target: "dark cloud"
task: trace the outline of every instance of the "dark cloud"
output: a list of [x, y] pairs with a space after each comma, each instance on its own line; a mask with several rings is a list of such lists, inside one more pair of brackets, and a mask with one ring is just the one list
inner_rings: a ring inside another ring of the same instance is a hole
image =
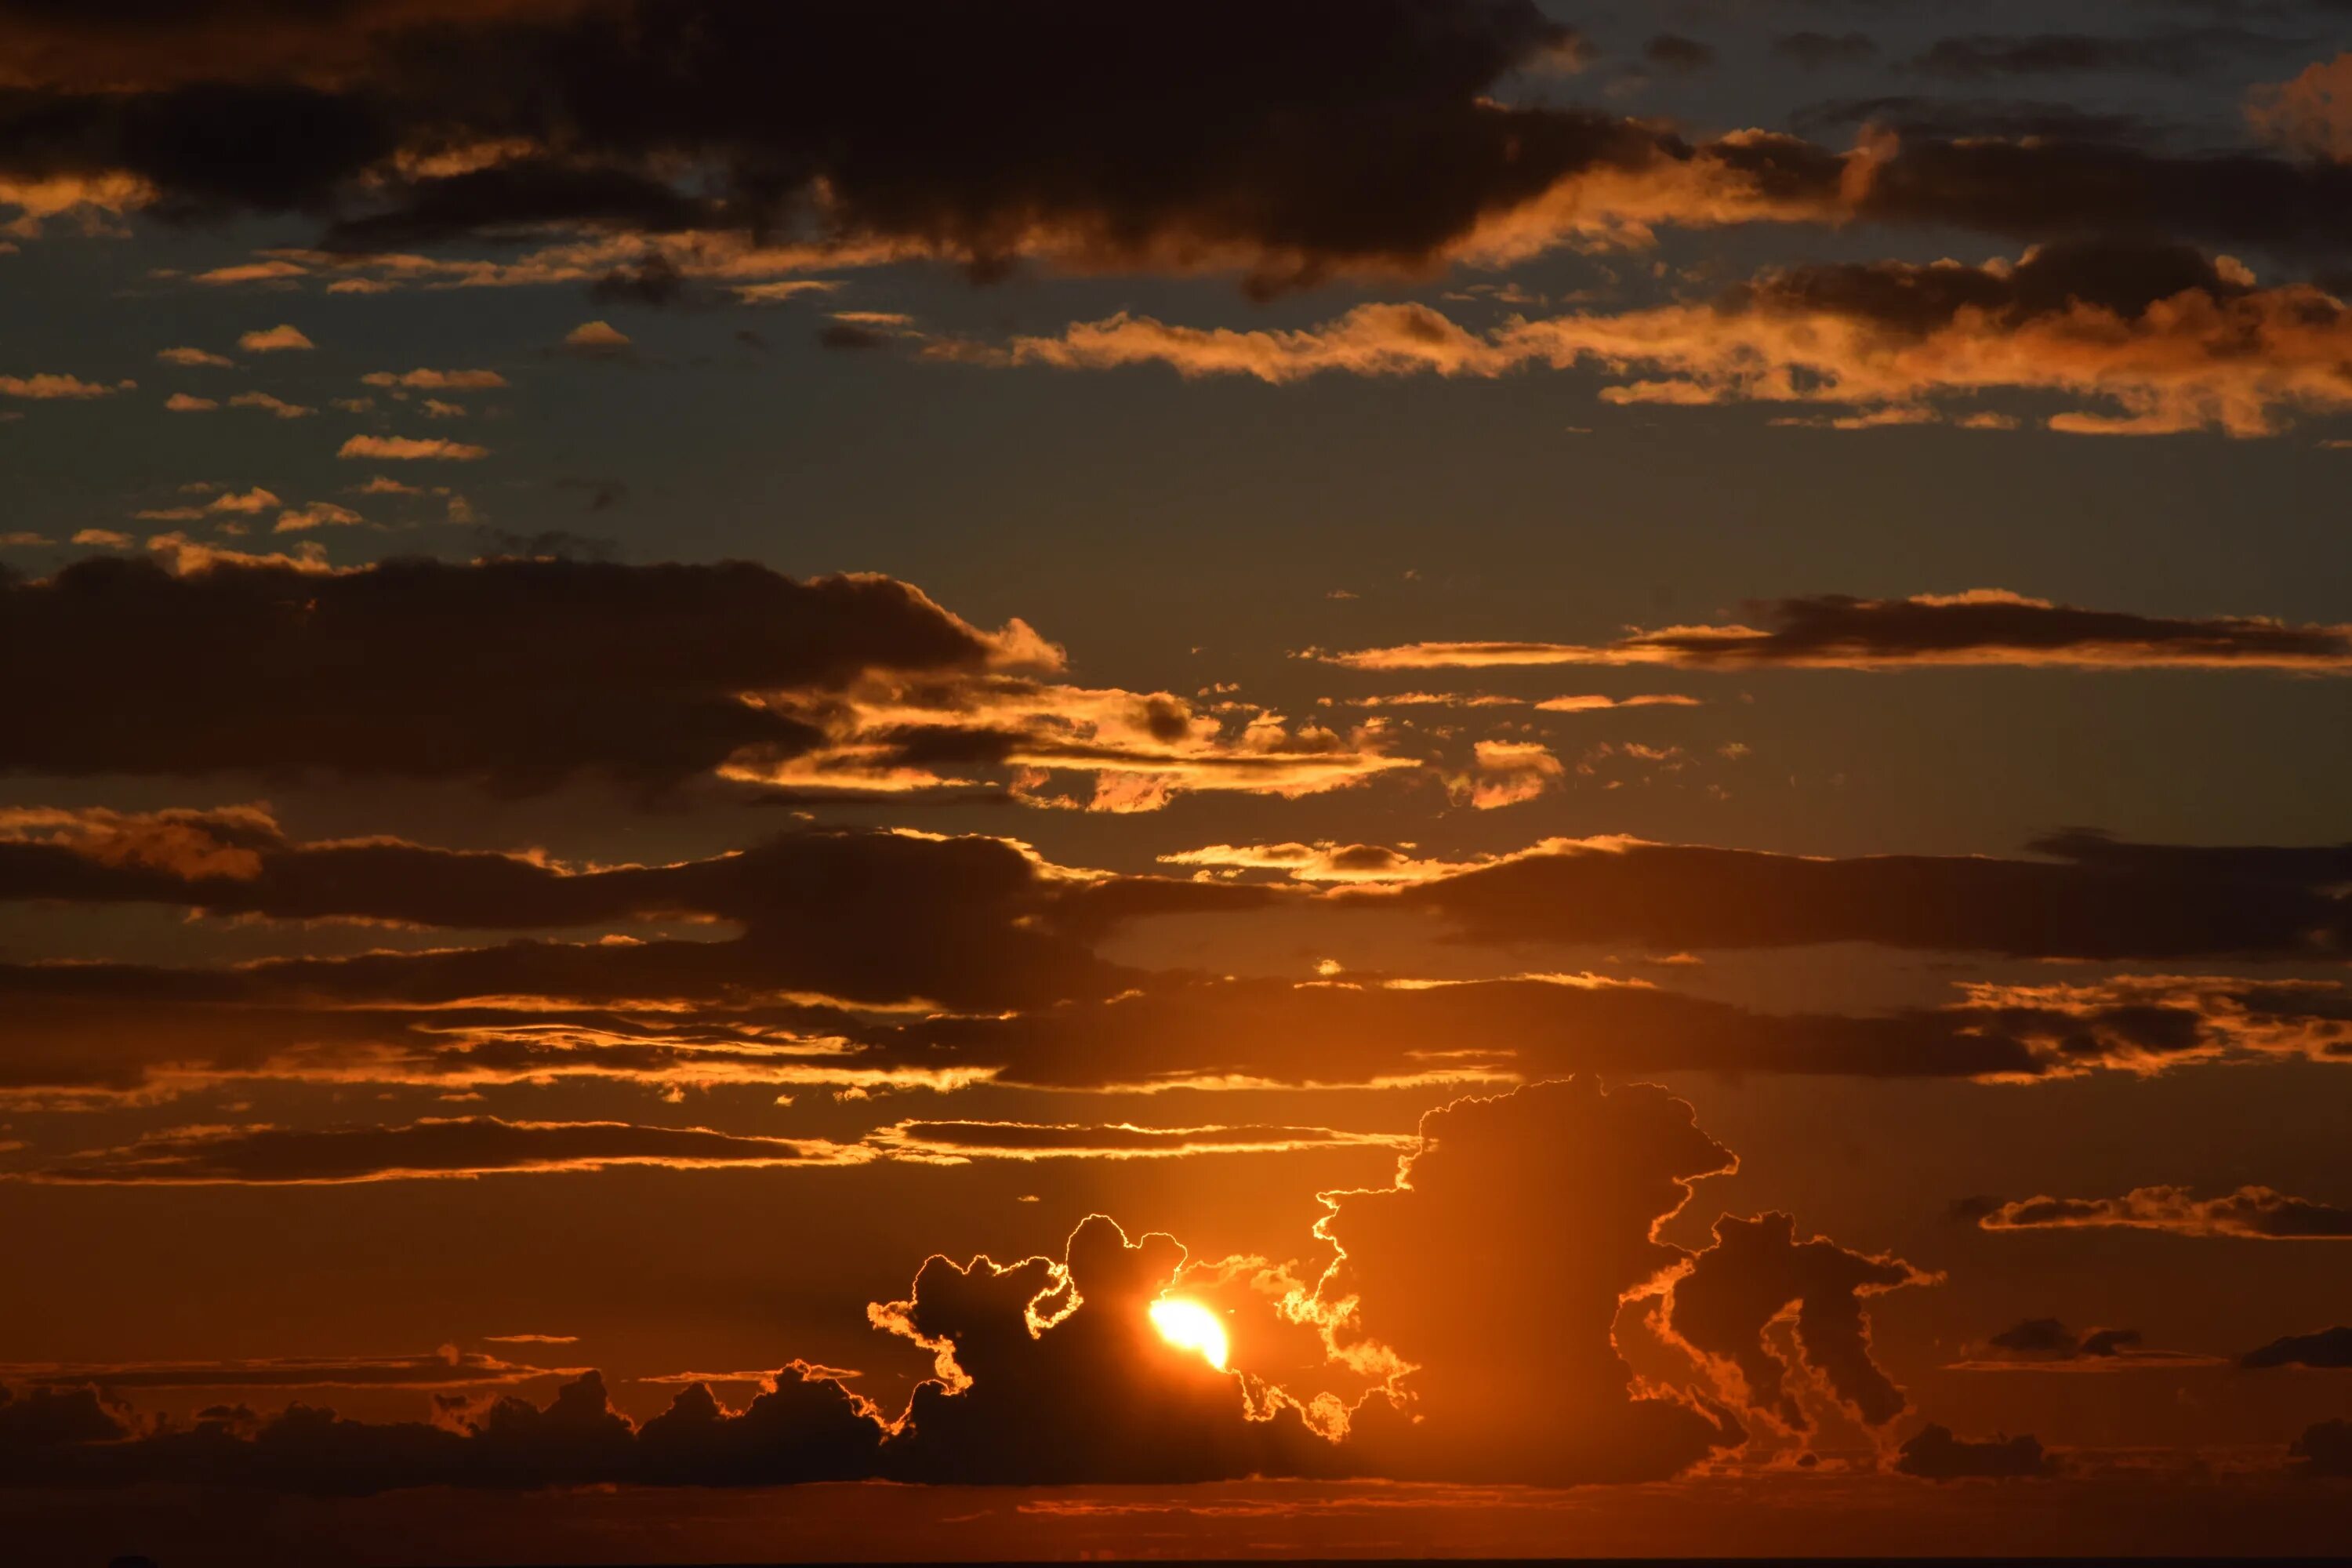
[[953, 1121], [904, 1121], [880, 1131], [872, 1141], [879, 1147], [920, 1157], [1039, 1159], [1063, 1157], [1131, 1159], [1254, 1152], [1272, 1152], [1355, 1146], [1392, 1146], [1412, 1141], [1386, 1134], [1353, 1132], [1322, 1127], [1232, 1125], [1161, 1128], [1121, 1124], [1102, 1125]]
[[[450, 1405], [437, 1423], [367, 1424], [299, 1403], [263, 1420], [238, 1407], [206, 1413], [189, 1425], [159, 1423], [140, 1430], [112, 1416], [89, 1391], [35, 1391], [0, 1407], [0, 1449], [20, 1484], [74, 1487], [161, 1483], [243, 1487], [313, 1495], [356, 1496], [427, 1485], [505, 1490], [615, 1484], [741, 1486], [863, 1479], [876, 1475], [882, 1429], [837, 1382], [796, 1365], [775, 1373], [773, 1386], [740, 1412], [728, 1412], [699, 1383], [682, 1389], [666, 1412], [636, 1426], [611, 1407], [603, 1377], [593, 1372], [562, 1387], [544, 1408], [509, 1396], [482, 1407]], [[12, 1441], [11, 1425], [37, 1427], [29, 1440]], [[12, 1424], [11, 1415], [28, 1407], [38, 1419]]]
[[497, 559], [467, 565], [408, 559], [339, 574], [221, 563], [176, 577], [153, 562], [99, 557], [37, 581], [0, 571], [0, 658], [51, 674], [0, 692], [0, 769], [52, 773], [303, 773], [478, 779], [514, 791], [543, 788], [579, 773], [603, 773], [652, 789], [677, 784], [747, 751], [797, 755], [823, 738], [807, 724], [741, 699], [746, 693], [841, 687], [871, 668], [941, 672], [984, 668], [1000, 646], [905, 584], [877, 576], [795, 581], [753, 564], [633, 566], [565, 560]]
[[[341, 58], [343, 91], [283, 89], [247, 79], [254, 50], [226, 8], [194, 20], [103, 7], [79, 22], [40, 89], [20, 89], [10, 143], [17, 174], [129, 172], [181, 208], [340, 209], [335, 243], [370, 248], [558, 221], [656, 230], [802, 222], [997, 267], [1039, 228], [1060, 232], [1082, 253], [1129, 259], [1207, 248], [1299, 276], [1353, 260], [1412, 265], [1562, 175], [1600, 162], [1654, 157], [1660, 140], [1608, 117], [1502, 108], [1485, 94], [1509, 72], [1575, 58], [1576, 37], [1525, 0], [1294, 0], [1103, 13], [1070, 0], [1025, 0], [981, 14], [945, 0], [872, 7], [698, 0], [690, 5], [509, 5], [467, 21], [363, 6], [305, 39], [310, 55]], [[530, 146], [529, 155], [435, 174], [427, 153], [506, 140]], [[855, 88], [845, 62], [887, 58], [901, 71], [902, 89], [880, 98]], [[370, 211], [358, 176], [387, 166], [395, 148], [413, 154]], [[681, 163], [716, 172], [718, 194], [682, 191], [667, 175]], [[167, 33], [181, 44], [168, 66], [153, 46]]]
[[1431, 880], [1382, 891], [1342, 890], [1329, 896], [1341, 902], [1431, 910], [1474, 942], [1634, 942], [1662, 952], [1861, 942], [1907, 949], [1990, 952], [2015, 957], [2171, 958], [2219, 953], [2315, 958], [2341, 954], [2347, 945], [2347, 906], [2342, 893], [2346, 847], [2178, 853], [2073, 833], [2037, 844], [2052, 859], [1900, 856], [1833, 859], [1619, 840], [1566, 841]]
[[2140, 1330], [2123, 1328], [2099, 1328], [2078, 1333], [2055, 1318], [2027, 1319], [1990, 1336], [1981, 1347], [1975, 1347], [1946, 1370], [1969, 1372], [1998, 1371], [2099, 1372], [2183, 1370], [2223, 1365], [2220, 1358], [2190, 1352], [2147, 1348]]
[[394, 1126], [265, 1127], [162, 1132], [118, 1148], [93, 1151], [11, 1175], [39, 1183], [74, 1184], [314, 1184], [474, 1176], [508, 1172], [591, 1171], [634, 1164], [677, 1169], [744, 1168], [833, 1163], [857, 1156], [824, 1142], [615, 1122], [513, 1121], [478, 1116], [431, 1120]]
[[[2253, 616], [2169, 617], [2085, 608], [1988, 588], [1957, 594], [1876, 599], [1830, 594], [1748, 602], [1741, 624], [1639, 630], [1609, 644], [1417, 643], [1321, 656], [1335, 663], [1359, 669], [1655, 665], [1720, 669], [1774, 668], [1879, 669], [1962, 665], [2101, 668], [2235, 668], [2336, 672], [2352, 669], [2352, 626], [2291, 624]], [[2040, 316], [2085, 304], [2129, 316], [2186, 289], [2230, 291], [2233, 287], [2193, 251], [2128, 249], [2038, 252], [2008, 274], [1971, 267], [1872, 264], [1799, 268], [1734, 294], [1725, 308], [1736, 310], [1863, 318], [1889, 331], [1921, 337], [1948, 326], [1963, 312]]]
[[2217, 70], [2231, 55], [2275, 51], [2294, 47], [2297, 41], [2265, 36], [2229, 26], [2111, 36], [2068, 33], [2024, 35], [1981, 34], [1941, 38], [1897, 68], [1960, 80], [2033, 75], [2137, 72], [2184, 77]]
[[889, 347], [894, 340], [890, 336], [854, 323], [835, 321], [822, 329], [815, 336], [819, 346], [831, 350], [848, 351], [881, 349]]
[[1404, 1160], [1391, 1186], [1322, 1194], [1330, 1214], [1317, 1226], [1339, 1255], [1318, 1286], [1337, 1347], [1384, 1351], [1415, 1370], [1392, 1380], [1403, 1405], [1393, 1416], [1376, 1399], [1360, 1411], [1350, 1438], [1370, 1455], [1402, 1449], [1378, 1472], [1556, 1483], [1663, 1479], [1742, 1439], [1728, 1413], [1691, 1396], [1640, 1389], [1612, 1333], [1625, 1298], [1658, 1291], [1690, 1255], [1655, 1238], [1656, 1226], [1689, 1201], [1691, 1181], [1733, 1168], [1734, 1156], [1696, 1127], [1690, 1107], [1652, 1085], [1603, 1090], [1594, 1079], [1541, 1083], [1499, 1098], [1463, 1100], [1423, 1118], [1421, 1149]]
[[2298, 1474], [2312, 1478], [2352, 1478], [2352, 1420], [2330, 1419], [2309, 1426], [2290, 1446], [2289, 1452]]
[[1931, 1424], [1901, 1446], [1895, 1466], [1898, 1472], [1932, 1480], [2032, 1479], [2055, 1474], [2057, 1464], [2033, 1436], [1973, 1440], [1957, 1437], [1948, 1427]]
[[1773, 40], [1772, 53], [1808, 69], [1864, 64], [1874, 59], [1879, 52], [1877, 43], [1866, 34], [1852, 31], [1835, 35], [1815, 30], [1803, 30], [1779, 36]]
[[1678, 74], [1688, 74], [1701, 71], [1713, 65], [1717, 58], [1717, 49], [1702, 41], [1673, 33], [1662, 33], [1652, 37], [1643, 47], [1643, 58], [1650, 65], [1662, 70]]
[[1735, 1368], [1745, 1405], [1797, 1432], [1813, 1425], [1790, 1379], [1793, 1369], [1769, 1346], [1765, 1331], [1794, 1308], [1794, 1337], [1805, 1370], [1818, 1377], [1853, 1417], [1869, 1426], [1885, 1426], [1906, 1409], [1906, 1398], [1872, 1358], [1863, 1298], [1935, 1279], [1897, 1258], [1861, 1255], [1818, 1236], [1799, 1243], [1790, 1215], [1772, 1212], [1746, 1220], [1726, 1215], [1714, 1226], [1715, 1245], [1698, 1254], [1673, 1289], [1664, 1327], [1693, 1351]]
[[1808, 105], [1791, 113], [1790, 126], [1808, 134], [1865, 125], [1890, 127], [1904, 136], [1937, 141], [1984, 135], [2011, 141], [2036, 139], [2131, 144], [2153, 140], [2160, 129], [2140, 115], [2116, 110], [2095, 110], [2060, 101], [2009, 98], [1954, 97], [1901, 94], [1833, 99]]
[[1133, 1241], [1109, 1218], [1096, 1215], [1069, 1237], [1064, 1260], [1034, 1258], [1004, 1267], [980, 1257], [962, 1266], [938, 1256], [923, 1264], [908, 1299], [873, 1309], [877, 1324], [935, 1351], [940, 1376], [918, 1386], [888, 1448], [893, 1473], [932, 1482], [1029, 1484], [1192, 1482], [1253, 1475], [1328, 1473], [1341, 1467], [1328, 1442], [1308, 1431], [1295, 1405], [1276, 1404], [1254, 1419], [1246, 1378], [1160, 1336], [1149, 1312], [1184, 1266], [1186, 1250], [1171, 1237], [1156, 1233]]
[[2284, 1336], [2241, 1355], [2238, 1364], [2250, 1370], [2293, 1366], [2321, 1368], [2352, 1368], [2352, 1327], [2337, 1326], [2306, 1334]]
[[[642, 1426], [614, 1412], [596, 1373], [565, 1384], [543, 1408], [508, 1395], [485, 1404], [445, 1393], [434, 1424], [360, 1424], [301, 1404], [266, 1419], [238, 1406], [209, 1409], [190, 1425], [140, 1417], [99, 1397], [111, 1373], [64, 1389], [41, 1370], [21, 1395], [0, 1392], [0, 1459], [12, 1484], [75, 1487], [163, 1481], [347, 1496], [415, 1486], [754, 1485], [866, 1478], [970, 1484], [1172, 1484], [1253, 1476], [1425, 1478], [1557, 1483], [1664, 1479], [1746, 1438], [1732, 1408], [1702, 1391], [1636, 1377], [1613, 1337], [1621, 1310], [1644, 1300], [1675, 1322], [1698, 1361], [1729, 1360], [1755, 1373], [1746, 1404], [1787, 1405], [1762, 1342], [1772, 1321], [1794, 1307], [1804, 1366], [1867, 1421], [1889, 1419], [1902, 1399], [1871, 1361], [1860, 1298], [1920, 1279], [1907, 1265], [1795, 1237], [1786, 1215], [1720, 1220], [1713, 1245], [1696, 1254], [1657, 1239], [1699, 1179], [1735, 1168], [1733, 1154], [1697, 1128], [1691, 1108], [1652, 1085], [1604, 1089], [1590, 1079], [1544, 1083], [1430, 1111], [1389, 1186], [1321, 1194], [1328, 1268], [1241, 1257], [1195, 1264], [1171, 1236], [1129, 1236], [1100, 1214], [1076, 1226], [1059, 1258], [926, 1260], [906, 1299], [869, 1307], [872, 1324], [929, 1350], [936, 1366], [894, 1422], [818, 1368], [793, 1362], [747, 1410], [730, 1415], [698, 1383]], [[453, 1351], [363, 1370], [289, 1362], [254, 1364], [256, 1387], [340, 1381], [423, 1384], [471, 1363]], [[272, 1173], [334, 1180], [355, 1167], [312, 1148], [268, 1161]], [[214, 1368], [168, 1368], [144, 1381], [157, 1388], [211, 1386]], [[638, 1129], [695, 1142], [661, 1145], [659, 1156], [700, 1157], [717, 1133]], [[478, 1132], [483, 1119], [424, 1126]]]
[[[557, 1369], [508, 1362], [499, 1357], [446, 1346], [435, 1352], [397, 1357], [291, 1357], [216, 1363], [138, 1363], [111, 1364], [0, 1365], [0, 1379], [28, 1387], [70, 1389], [86, 1385], [98, 1390], [381, 1388], [452, 1389], [516, 1384], [556, 1376], [576, 1377], [582, 1369]], [[520, 1342], [510, 1335], [500, 1342]]]
[[2264, 1186], [2246, 1185], [2221, 1197], [2199, 1198], [2183, 1187], [2146, 1185], [2115, 1198], [2035, 1197], [2004, 1203], [1980, 1215], [1979, 1227], [1991, 1231], [2119, 1227], [2167, 1232], [2185, 1236], [2233, 1237], [2263, 1240], [2352, 1239], [2352, 1209], [2297, 1197]]

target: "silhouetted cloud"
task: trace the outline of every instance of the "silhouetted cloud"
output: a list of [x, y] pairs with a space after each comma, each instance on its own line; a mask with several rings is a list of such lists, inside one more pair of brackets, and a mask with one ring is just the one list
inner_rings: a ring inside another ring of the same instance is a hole
[[1973, 1440], [1959, 1438], [1947, 1426], [1930, 1424], [1902, 1446], [1895, 1468], [1901, 1473], [1932, 1480], [2033, 1479], [2055, 1474], [2057, 1464], [2032, 1436]]
[[950, 673], [1008, 658], [1052, 657], [1023, 626], [991, 637], [900, 582], [866, 575], [796, 581], [748, 563], [695, 566], [503, 559], [467, 565], [411, 559], [337, 574], [215, 560], [173, 575], [153, 562], [97, 558], [36, 580], [0, 572], [0, 632], [11, 660], [51, 674], [0, 695], [0, 769], [60, 773], [303, 773], [479, 779], [512, 790], [540, 789], [588, 772], [656, 789], [712, 770], [740, 752], [791, 756], [818, 744], [819, 731], [745, 697], [784, 690], [838, 689], [871, 668]]
[[1910, 949], [1992, 952], [2018, 957], [2167, 958], [2221, 953], [2321, 958], [2346, 949], [2348, 907], [2341, 892], [2348, 851], [2341, 847], [2235, 851], [2135, 846], [2077, 832], [2038, 842], [2050, 859], [1914, 856], [1820, 858], [1622, 839], [1558, 840], [1446, 875], [1386, 888], [1342, 889], [1329, 896], [1341, 903], [1430, 910], [1468, 940], [1485, 942], [1636, 942], [1656, 951], [1787, 946], [1848, 940]]
[[2297, 1473], [2309, 1478], [2335, 1478], [2352, 1477], [2352, 1421], [2339, 1418], [2317, 1422], [2305, 1428], [2288, 1448]]
[[1674, 1287], [1662, 1327], [1694, 1352], [1734, 1368], [1741, 1404], [1797, 1432], [1813, 1425], [1789, 1380], [1792, 1369], [1765, 1338], [1768, 1326], [1794, 1309], [1794, 1336], [1806, 1371], [1819, 1378], [1854, 1418], [1874, 1427], [1892, 1421], [1906, 1408], [1906, 1398], [1872, 1358], [1863, 1299], [1936, 1280], [1900, 1259], [1856, 1253], [1819, 1236], [1798, 1243], [1791, 1216], [1773, 1212], [1745, 1220], [1726, 1215], [1714, 1227], [1715, 1245], [1697, 1255]]
[[2143, 1186], [2116, 1198], [2071, 1198], [2042, 1196], [2004, 1203], [1978, 1220], [1981, 1229], [1995, 1231], [2059, 1228], [2122, 1227], [2169, 1232], [2186, 1236], [2236, 1237], [2264, 1240], [2352, 1239], [2352, 1209], [2300, 1198], [2259, 1185], [2247, 1185], [2222, 1196], [2200, 1199], [2185, 1187]]
[[2352, 1368], [2352, 1327], [2337, 1326], [2305, 1334], [2284, 1336], [2240, 1356], [2238, 1365], [2252, 1369], [2298, 1366], [2318, 1368]]
[[2077, 1333], [2055, 1318], [2025, 1320], [1990, 1336], [1982, 1345], [1968, 1347], [1962, 1358], [1946, 1368], [1950, 1371], [2107, 1372], [2199, 1368], [2225, 1364], [2221, 1358], [2189, 1352], [2147, 1348], [2138, 1329], [2098, 1328]]
[[1333, 663], [1361, 669], [1648, 665], [1733, 669], [1778, 667], [1878, 670], [1967, 665], [2085, 668], [2265, 668], [2318, 672], [2352, 670], [2352, 626], [2292, 626], [2266, 617], [2178, 618], [2087, 609], [1992, 588], [1879, 600], [1829, 595], [1753, 602], [1745, 611], [1766, 625], [1686, 626], [1636, 632], [1601, 646], [1507, 642], [1420, 643], [1321, 656]]
[[1979, 34], [1940, 38], [1898, 68], [1918, 73], [1963, 79], [2034, 75], [2138, 72], [2183, 77], [2213, 70], [2231, 55], [2273, 51], [2292, 47], [2294, 42], [2233, 26], [2209, 26], [2115, 35], [2046, 33], [2028, 35]]
[[816, 1141], [725, 1133], [704, 1128], [670, 1128], [615, 1122], [512, 1121], [478, 1116], [427, 1120], [398, 1126], [219, 1129], [157, 1133], [120, 1148], [93, 1151], [14, 1175], [37, 1183], [80, 1184], [317, 1184], [473, 1176], [506, 1172], [591, 1171], [634, 1164], [679, 1169], [746, 1168], [853, 1162], [860, 1152]]

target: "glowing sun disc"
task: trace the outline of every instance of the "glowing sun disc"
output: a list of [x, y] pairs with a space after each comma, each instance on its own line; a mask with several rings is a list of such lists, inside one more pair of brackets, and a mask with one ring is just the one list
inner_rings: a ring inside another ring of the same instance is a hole
[[1171, 1345], [1200, 1353], [1213, 1367], [1225, 1371], [1229, 1348], [1227, 1332], [1216, 1314], [1198, 1302], [1181, 1300], [1161, 1300], [1151, 1302], [1149, 1314], [1158, 1332]]

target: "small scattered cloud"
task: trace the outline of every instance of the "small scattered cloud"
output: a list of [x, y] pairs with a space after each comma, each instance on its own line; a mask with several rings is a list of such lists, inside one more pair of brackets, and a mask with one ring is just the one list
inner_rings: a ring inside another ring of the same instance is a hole
[[272, 328], [250, 331], [241, 335], [237, 345], [246, 352], [259, 353], [312, 350], [317, 346], [307, 335], [290, 324], [281, 324]]

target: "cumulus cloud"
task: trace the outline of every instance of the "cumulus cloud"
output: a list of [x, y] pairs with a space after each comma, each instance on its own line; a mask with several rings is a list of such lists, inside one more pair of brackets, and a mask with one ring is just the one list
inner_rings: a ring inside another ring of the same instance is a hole
[[2270, 1240], [2352, 1239], [2352, 1209], [2297, 1197], [2263, 1186], [2247, 1184], [2226, 1195], [2200, 1199], [2185, 1187], [2143, 1186], [2115, 1198], [2071, 1198], [2042, 1196], [2004, 1203], [1979, 1218], [1979, 1228], [1991, 1231], [2112, 1227], [2162, 1231], [2179, 1235]]
[[1884, 600], [1825, 595], [1756, 602], [1746, 612], [1765, 625], [1698, 625], [1635, 632], [1603, 645], [1527, 642], [1425, 642], [1318, 656], [1330, 663], [1365, 670], [1556, 666], [1665, 666], [1694, 668], [1796, 668], [1883, 670], [1960, 665], [2104, 669], [2152, 668], [2240, 668], [2327, 673], [2352, 669], [2352, 626], [2295, 626], [2263, 616], [2168, 617], [2089, 609], [1993, 588]]
[[[1786, 1215], [1719, 1221], [1714, 1244], [1696, 1254], [1656, 1238], [1700, 1180], [1737, 1163], [1664, 1090], [1576, 1079], [1456, 1102], [1425, 1115], [1390, 1185], [1321, 1194], [1320, 1267], [1244, 1257], [1198, 1261], [1171, 1235], [1130, 1235], [1101, 1214], [1079, 1224], [1058, 1258], [927, 1259], [905, 1298], [869, 1306], [873, 1327], [928, 1351], [934, 1368], [892, 1420], [834, 1374], [796, 1361], [772, 1375], [749, 1409], [730, 1414], [698, 1382], [642, 1426], [614, 1412], [596, 1373], [566, 1384], [543, 1408], [508, 1395], [485, 1404], [445, 1394], [435, 1424], [367, 1425], [299, 1404], [266, 1419], [241, 1408], [208, 1410], [191, 1426], [140, 1416], [100, 1397], [107, 1372], [68, 1390], [35, 1368], [22, 1394], [0, 1394], [0, 1454], [22, 1484], [231, 1483], [277, 1490], [360, 1495], [409, 1486], [742, 1485], [864, 1478], [971, 1484], [1173, 1484], [1255, 1475], [1588, 1482], [1666, 1479], [1746, 1438], [1731, 1406], [1705, 1390], [1637, 1378], [1617, 1349], [1616, 1322], [1630, 1303], [1654, 1302], [1708, 1346], [1700, 1357], [1757, 1367], [1770, 1320], [1797, 1310], [1804, 1366], [1845, 1404], [1871, 1413], [1902, 1401], [1870, 1359], [1860, 1296], [1916, 1281], [1909, 1268], [1818, 1239], [1797, 1245]], [[126, 1387], [400, 1385], [428, 1387], [541, 1373], [453, 1351], [359, 1366], [294, 1361], [125, 1371]], [[317, 1147], [266, 1162], [275, 1179], [347, 1179], [383, 1162], [318, 1158]], [[632, 1130], [705, 1141], [628, 1156], [732, 1159], [738, 1139], [695, 1130]], [[419, 1127], [479, 1131], [479, 1118]], [[609, 1138], [612, 1129], [580, 1126], [563, 1135]]]
[[[1864, 1299], [1906, 1286], [1935, 1283], [1936, 1279], [1897, 1258], [1858, 1254], [1819, 1236], [1799, 1243], [1791, 1216], [1773, 1212], [1745, 1220], [1726, 1215], [1714, 1227], [1715, 1245], [1697, 1256], [1674, 1286], [1661, 1328], [1676, 1342], [1730, 1373], [1728, 1390], [1748, 1410], [1766, 1414], [1791, 1431], [1806, 1431], [1812, 1424], [1790, 1376], [1800, 1370], [1816, 1379], [1853, 1417], [1870, 1426], [1885, 1426], [1907, 1408], [1906, 1397], [1871, 1357]], [[1790, 1312], [1801, 1368], [1792, 1366], [1769, 1345], [1765, 1331]]]
[[2310, 65], [2288, 81], [2255, 88], [2246, 105], [2249, 120], [2259, 133], [2293, 150], [2339, 163], [2352, 162], [2352, 52]]

